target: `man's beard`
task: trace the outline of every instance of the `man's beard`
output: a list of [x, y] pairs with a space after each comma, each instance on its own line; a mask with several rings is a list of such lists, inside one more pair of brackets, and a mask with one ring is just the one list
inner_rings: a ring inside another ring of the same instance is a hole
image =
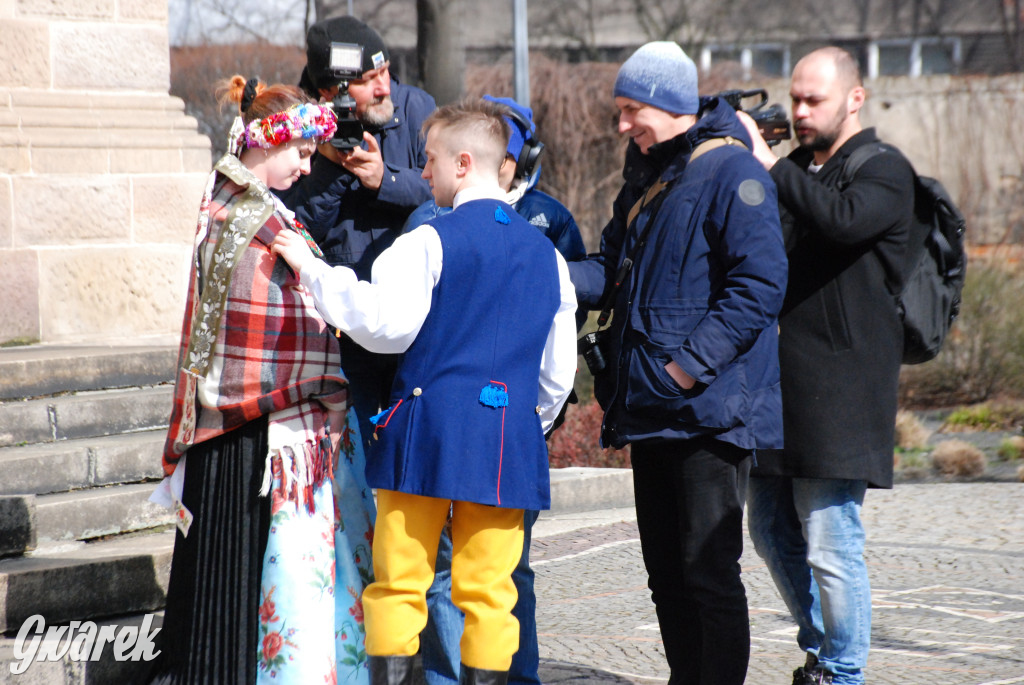
[[825, 130], [799, 136], [799, 142], [803, 148], [813, 151], [825, 151], [830, 149], [839, 137], [842, 125], [848, 116], [846, 112], [840, 111], [829, 127]]
[[390, 96], [385, 96], [367, 105], [364, 111], [359, 117], [360, 121], [368, 128], [373, 130], [381, 128], [391, 120], [394, 114], [394, 106]]
[[816, 133], [813, 135], [805, 136], [800, 139], [801, 145], [805, 149], [813, 151], [822, 151], [829, 150], [835, 142], [838, 137], [838, 132], [830, 132], [828, 133]]

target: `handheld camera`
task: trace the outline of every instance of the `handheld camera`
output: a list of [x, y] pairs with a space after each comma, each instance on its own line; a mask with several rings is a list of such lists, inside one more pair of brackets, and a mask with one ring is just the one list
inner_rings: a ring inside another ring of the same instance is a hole
[[[754, 120], [758, 127], [760, 133], [769, 146], [774, 146], [783, 140], [791, 139], [791, 124], [786, 115], [784, 108], [779, 104], [768, 105], [768, 95], [765, 89], [741, 90], [723, 90], [717, 96], [729, 104], [735, 110], [745, 112]], [[760, 96], [760, 101], [753, 106], [745, 108], [742, 105], [744, 99]]]
[[343, 151], [349, 151], [361, 145], [363, 138], [363, 126], [356, 116], [356, 103], [348, 91], [349, 80], [360, 78], [362, 74], [362, 59], [363, 47], [358, 44], [331, 42], [330, 67], [335, 78], [340, 79], [339, 90], [331, 105], [337, 117], [337, 129], [331, 141], [332, 146]]
[[577, 340], [578, 354], [582, 355], [591, 374], [597, 376], [607, 368], [607, 359], [605, 350], [607, 343], [608, 329], [603, 329], [585, 335]]

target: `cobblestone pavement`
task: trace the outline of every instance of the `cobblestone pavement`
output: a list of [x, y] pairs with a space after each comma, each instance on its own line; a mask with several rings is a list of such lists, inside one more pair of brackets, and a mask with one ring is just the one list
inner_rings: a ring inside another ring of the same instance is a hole
[[[965, 483], [961, 484], [903, 484], [890, 491], [869, 490], [863, 512], [868, 537], [867, 558], [873, 589], [874, 624], [867, 683], [950, 685], [1024, 685], [1024, 483]], [[543, 519], [537, 525], [532, 551], [536, 574], [537, 612], [542, 669], [544, 683], [664, 683], [668, 678], [654, 609], [650, 601], [635, 522], [631, 509]], [[742, 564], [751, 612], [752, 646], [748, 685], [790, 685], [792, 670], [804, 660], [795, 643], [795, 630], [764, 566], [747, 541]]]

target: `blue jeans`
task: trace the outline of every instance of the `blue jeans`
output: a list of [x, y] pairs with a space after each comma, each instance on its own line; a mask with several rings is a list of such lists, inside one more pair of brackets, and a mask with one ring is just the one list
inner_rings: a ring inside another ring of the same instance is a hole
[[748, 488], [748, 528], [755, 550], [766, 563], [781, 596], [798, 626], [797, 642], [802, 650], [816, 655], [822, 668], [833, 674], [835, 685], [862, 684], [870, 645], [871, 613], [870, 585], [863, 555], [865, 536], [860, 514], [866, 490], [865, 481], [752, 476]]
[[[421, 635], [421, 652], [427, 685], [441, 685], [458, 683], [461, 664], [460, 653], [460, 640], [463, 629], [463, 613], [451, 602], [451, 567], [452, 543], [447, 531], [441, 536], [435, 568], [435, 579], [427, 593], [428, 623]], [[538, 511], [526, 510], [524, 516], [524, 542], [523, 553], [512, 577], [518, 596], [512, 613], [519, 622], [519, 649], [513, 657], [508, 680], [509, 685], [539, 685], [539, 657], [535, 614], [534, 573], [529, 565], [529, 552], [532, 528], [539, 515]]]

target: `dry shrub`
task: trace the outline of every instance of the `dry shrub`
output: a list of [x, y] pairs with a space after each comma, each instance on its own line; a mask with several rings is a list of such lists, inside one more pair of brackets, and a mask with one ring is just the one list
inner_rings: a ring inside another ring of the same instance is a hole
[[[531, 104], [537, 129], [537, 138], [546, 144], [539, 187], [560, 201], [573, 213], [589, 251], [597, 248], [601, 231], [611, 216], [612, 203], [622, 183], [622, 171], [626, 139], [617, 134], [617, 111], [611, 93], [619, 65], [588, 62], [572, 64], [553, 60], [538, 53], [530, 53]], [[488, 94], [503, 97], [514, 97], [512, 64], [506, 62], [486, 66], [478, 65], [468, 67], [466, 76], [467, 94], [473, 96]]]
[[210, 45], [171, 48], [171, 82], [170, 93], [184, 100], [187, 114], [196, 118], [199, 124], [199, 131], [210, 138], [215, 160], [226, 152], [226, 138], [236, 112], [228, 105], [222, 110], [215, 99], [217, 82], [239, 73], [247, 78], [256, 77], [268, 84], [280, 83], [296, 85], [305, 62], [305, 51], [300, 47], [270, 45], [263, 42], [227, 45]]
[[573, 404], [568, 407], [563, 425], [554, 432], [549, 441], [549, 463], [552, 468], [579, 467], [602, 467], [627, 468], [631, 467], [629, 447], [622, 450], [602, 449], [599, 444], [599, 439], [603, 413], [597, 402], [592, 401], [584, 404]]
[[914, 413], [906, 410], [898, 410], [896, 417], [896, 446], [905, 449], [920, 449], [926, 446], [931, 433], [917, 417]]
[[938, 444], [932, 454], [933, 463], [936, 469], [944, 475], [961, 476], [978, 476], [985, 472], [987, 463], [983, 452], [975, 446], [961, 440], [949, 440]]
[[901, 377], [901, 405], [906, 406], [946, 406], [957, 403], [976, 403], [1001, 395], [1020, 397], [1024, 392], [1024, 309], [1016, 304], [1024, 287], [1024, 274], [1019, 265], [992, 261], [972, 263], [968, 267], [961, 312], [942, 351], [935, 360], [921, 365], [904, 367]]
[[999, 457], [1007, 461], [1014, 461], [1020, 459], [1024, 454], [1024, 436], [1010, 436], [1001, 443], [998, 449], [998, 453]]

